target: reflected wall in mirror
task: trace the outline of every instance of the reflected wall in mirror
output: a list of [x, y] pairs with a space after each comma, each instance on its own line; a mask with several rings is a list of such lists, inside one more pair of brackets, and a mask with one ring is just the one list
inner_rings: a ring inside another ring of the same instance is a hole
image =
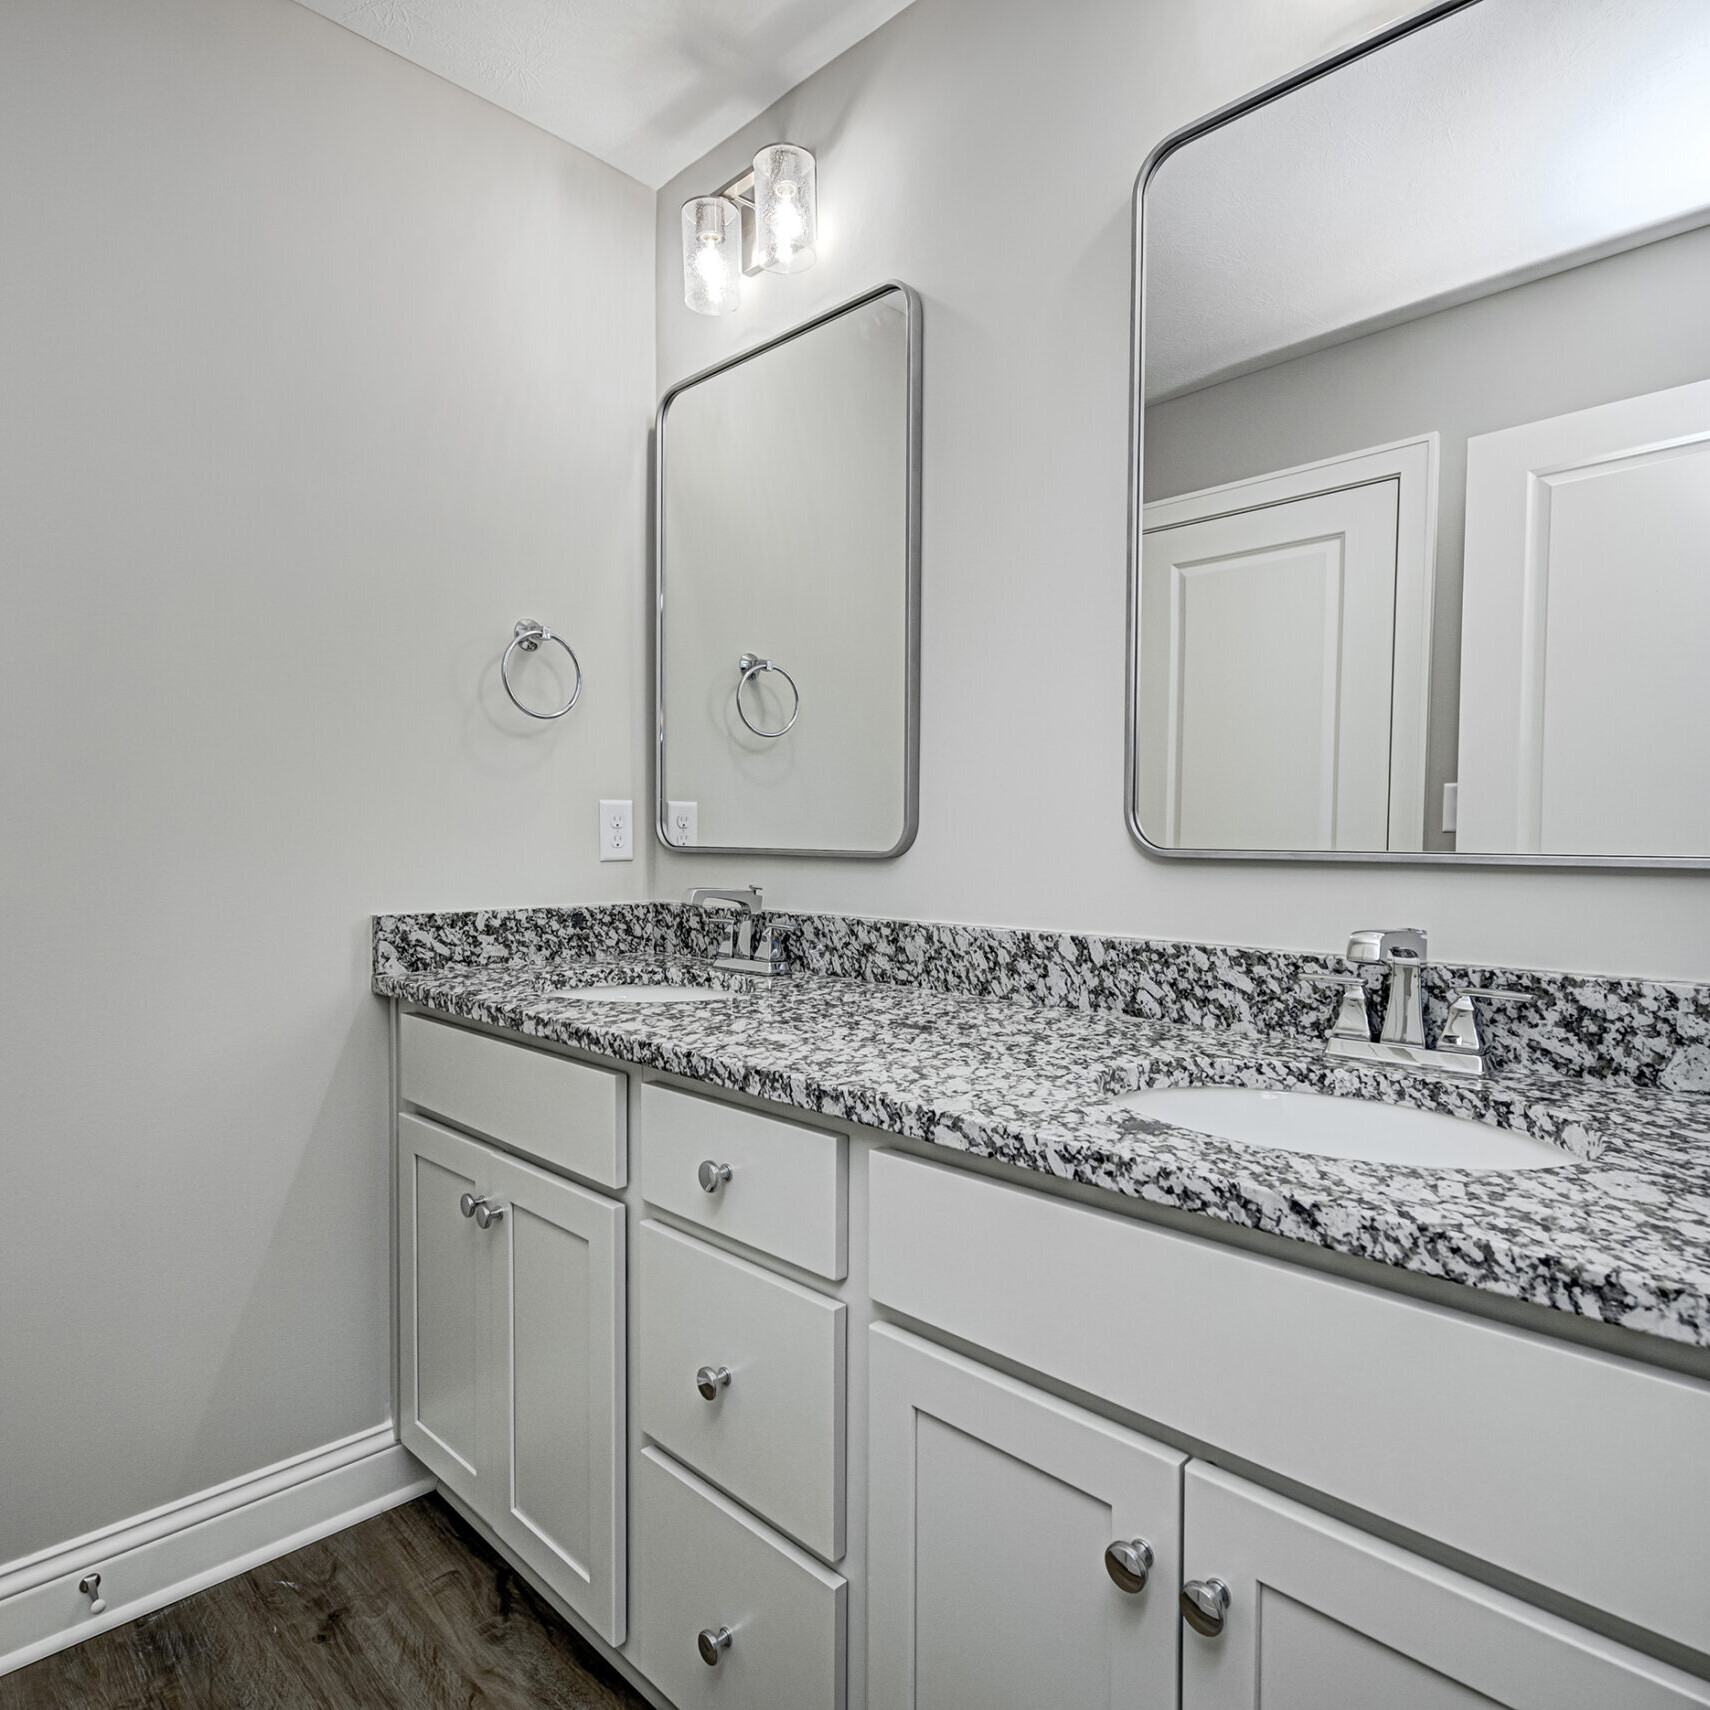
[[912, 290], [892, 284], [672, 390], [661, 404], [658, 439], [658, 835], [666, 844], [717, 850], [886, 857], [900, 854], [913, 839], [917, 816], [920, 308]]
[[1703, 0], [1474, 0], [1433, 14], [1170, 139], [1142, 174], [1136, 229], [1136, 530], [1131, 567], [1130, 819], [1145, 844], [1160, 852], [1702, 864], [1710, 857], [1710, 5]]

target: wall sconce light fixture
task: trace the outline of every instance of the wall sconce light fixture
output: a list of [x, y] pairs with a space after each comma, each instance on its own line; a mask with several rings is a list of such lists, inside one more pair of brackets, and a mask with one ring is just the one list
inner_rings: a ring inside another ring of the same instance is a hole
[[684, 204], [682, 214], [684, 289], [686, 306], [697, 313], [716, 316], [731, 313], [739, 307], [738, 279], [742, 252], [739, 210], [734, 202], [721, 195], [693, 198]]
[[729, 314], [740, 306], [737, 272], [751, 276], [763, 270], [795, 274], [814, 264], [817, 239], [816, 163], [810, 151], [785, 142], [760, 149], [751, 168], [710, 196], [692, 198], [684, 204], [682, 218], [685, 304], [694, 312], [711, 315]]

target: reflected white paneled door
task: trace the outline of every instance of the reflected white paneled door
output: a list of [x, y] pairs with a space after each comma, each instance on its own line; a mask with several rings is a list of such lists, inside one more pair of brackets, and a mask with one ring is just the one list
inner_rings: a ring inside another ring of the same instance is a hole
[[1222, 1580], [1230, 1595], [1219, 1636], [1183, 1629], [1181, 1710], [1501, 1710], [1681, 1710], [1710, 1704], [1710, 1685], [1218, 1469], [1196, 1461], [1187, 1466], [1184, 1508], [1185, 1574], [1190, 1581]]
[[496, 1156], [490, 1149], [430, 1122], [405, 1114], [398, 1119], [398, 1164], [401, 1441], [455, 1494], [474, 1507], [484, 1506], [494, 1481], [493, 1462], [498, 1448], [491, 1408], [498, 1358], [491, 1325], [490, 1242], [459, 1206], [464, 1194], [478, 1198], [491, 1190], [490, 1167]]
[[[888, 1710], [1036, 1710], [1045, 1705], [1073, 1705], [1078, 1710], [1163, 1710], [1177, 1699], [1180, 1455], [1063, 1401], [892, 1327], [878, 1324], [870, 1330], [870, 1396], [868, 1582], [869, 1704]], [[1144, 1538], [1155, 1552], [1149, 1583], [1138, 1594], [1120, 1589], [1104, 1566], [1109, 1545]]]
[[494, 1242], [495, 1333], [504, 1352], [498, 1398], [504, 1479], [489, 1513], [501, 1538], [610, 1643], [621, 1644], [626, 1634], [624, 1206], [512, 1158], [494, 1156], [491, 1175], [493, 1197], [506, 1208]]
[[1138, 763], [1142, 827], [1167, 848], [1417, 850], [1421, 845], [1430, 566], [1436, 441], [1427, 438], [1147, 505], [1142, 550]]
[[1710, 380], [1476, 436], [1468, 442], [1457, 847], [1460, 851], [1672, 856], [1710, 856], [1710, 432]]

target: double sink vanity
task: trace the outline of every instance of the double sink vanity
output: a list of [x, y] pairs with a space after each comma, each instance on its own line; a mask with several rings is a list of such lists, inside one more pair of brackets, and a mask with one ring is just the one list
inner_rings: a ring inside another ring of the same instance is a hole
[[[1374, 1710], [1657, 1710], [1710, 1701], [1710, 986], [1432, 964], [1423, 930], [1354, 931], [1338, 956], [765, 912], [758, 891], [702, 889], [677, 904], [380, 918], [373, 981], [396, 1008], [398, 1400], [402, 1437], [464, 1511], [656, 1704], [684, 1710]], [[980, 328], [993, 361], [1032, 331], [894, 281], [757, 341], [665, 391], [655, 434], [655, 884], [688, 888], [691, 857], [826, 859], [832, 896], [851, 862], [899, 858], [929, 823], [939, 872], [989, 867], [982, 894], [1022, 908], [1048, 812], [1059, 895], [1081, 886], [1142, 920], [1270, 883], [1263, 862], [1296, 864], [1271, 925], [1343, 865], [1433, 868], [1433, 897], [1463, 883], [1580, 966], [1614, 942], [1565, 919], [1618, 894], [1605, 880], [1531, 886], [1525, 868], [1710, 867], [1704, 543], [1710, 420], [1706, 196], [1677, 165], [1699, 153], [1710, 42], [1699, 7], [1583, 0], [1450, 0], [1166, 137], [1138, 171], [1133, 230], [1124, 808], [1139, 854], [1113, 867], [1084, 794], [1082, 702], [1032, 689], [1115, 661], [1060, 626], [1041, 648], [941, 656], [965, 814], [920, 792], [926, 319]], [[1115, 605], [1050, 606], [1031, 507], [1060, 505], [1048, 459], [1019, 493], [955, 488], [939, 518], [964, 567], [948, 601], [1031, 603], [1011, 630], [1120, 620]], [[955, 532], [971, 513], [1018, 543], [988, 588]], [[952, 378], [934, 445], [960, 447], [974, 396]], [[1017, 681], [1045, 747], [1004, 747]], [[1705, 941], [1695, 919], [1666, 953], [1678, 971]], [[1619, 194], [1590, 195], [1586, 160], [1606, 161]], [[1062, 779], [1023, 775], [1026, 755], [1064, 761]]]
[[[1426, 1027], [1455, 1041], [1452, 985], [1523, 988], [1477, 1043], [1490, 1075], [1354, 1061], [1324, 1048], [1348, 1015], [1345, 960], [808, 916], [771, 916], [745, 943], [793, 973], [742, 974], [743, 944], [702, 909], [644, 905], [377, 919], [373, 984], [396, 1010], [398, 1409], [402, 1437], [471, 1520], [658, 1705], [790, 1710], [1026, 1705], [1318, 1706], [1333, 1702], [1417, 1707], [1710, 1705], [1710, 1102], [1693, 1090], [1710, 1012], [1704, 988], [1416, 969]], [[1390, 961], [1369, 971], [1376, 1020]]]

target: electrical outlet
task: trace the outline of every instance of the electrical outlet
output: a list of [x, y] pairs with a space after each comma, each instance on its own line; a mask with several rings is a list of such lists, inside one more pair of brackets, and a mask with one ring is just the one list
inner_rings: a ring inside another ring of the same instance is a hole
[[669, 801], [667, 805], [666, 832], [668, 842], [674, 846], [687, 847], [698, 843], [697, 804], [693, 802]]
[[600, 861], [624, 861], [633, 859], [633, 803], [627, 800], [602, 800], [600, 804]]

